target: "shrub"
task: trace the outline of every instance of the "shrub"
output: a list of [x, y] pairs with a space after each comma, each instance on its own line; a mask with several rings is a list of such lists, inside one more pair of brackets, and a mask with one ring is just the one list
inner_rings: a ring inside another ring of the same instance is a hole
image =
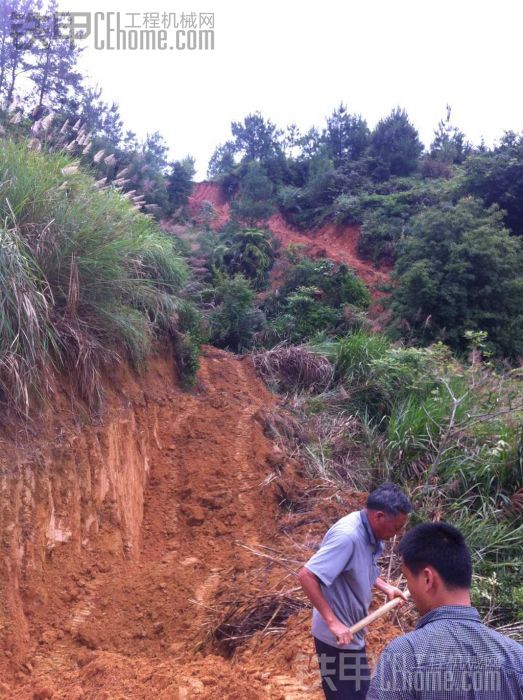
[[113, 190], [97, 191], [91, 178], [83, 173], [65, 155], [39, 153], [28, 150], [26, 145], [3, 141], [0, 145], [0, 166], [3, 177], [0, 193], [0, 214], [3, 224], [0, 234], [0, 289], [3, 302], [0, 308], [0, 387], [4, 403], [26, 414], [36, 393], [45, 394], [52, 369], [69, 370], [77, 377], [79, 392], [94, 406], [101, 397], [100, 369], [119, 357], [127, 357], [136, 367], [143, 366], [153, 335], [158, 332], [171, 333], [177, 329], [181, 290], [187, 275], [186, 266], [176, 252], [170, 239], [162, 235], [152, 220], [137, 212], [127, 200]]
[[391, 261], [395, 259], [397, 244], [407, 226], [406, 222], [401, 217], [390, 217], [381, 210], [370, 212], [365, 216], [358, 240], [358, 252], [364, 257], [371, 260], [376, 264], [383, 260]]
[[254, 333], [261, 331], [264, 326], [264, 316], [253, 307], [254, 294], [247, 281], [243, 276], [237, 275], [232, 278], [223, 278], [216, 289], [216, 299], [217, 307], [210, 317], [210, 336], [211, 342], [219, 347], [232, 350], [236, 352], [240, 352], [252, 346]]
[[315, 260], [303, 259], [288, 270], [279, 291], [279, 297], [283, 298], [300, 287], [314, 287], [322, 291], [322, 301], [329, 306], [337, 307], [349, 303], [366, 308], [370, 302], [370, 294], [365, 286], [345, 264], [338, 265], [329, 260], [321, 259]]
[[229, 275], [241, 274], [258, 290], [262, 289], [267, 285], [269, 274], [276, 257], [275, 242], [270, 232], [251, 228], [237, 229], [231, 226], [217, 238], [211, 236], [206, 243], [209, 260], [208, 264], [211, 272], [218, 270]]
[[523, 134], [516, 136], [513, 132], [506, 133], [499, 146], [492, 151], [471, 156], [464, 162], [464, 173], [463, 194], [469, 194], [481, 198], [486, 207], [496, 204], [503, 210], [505, 223], [516, 235], [523, 235]]
[[254, 161], [248, 164], [245, 174], [241, 180], [237, 197], [232, 202], [232, 210], [236, 217], [243, 221], [247, 221], [250, 225], [254, 225], [259, 221], [267, 218], [274, 212], [273, 193], [273, 185], [263, 168], [258, 162]]
[[359, 310], [367, 307], [370, 297], [368, 290], [345, 265], [338, 266], [330, 261], [302, 259], [288, 269], [279, 290], [268, 297], [262, 305], [269, 321], [268, 331], [262, 339], [265, 344], [279, 342], [285, 339], [295, 343], [311, 338], [319, 332], [337, 333], [354, 323], [360, 323], [361, 319], [355, 320]]
[[272, 332], [278, 340], [286, 339], [293, 343], [308, 339], [321, 331], [332, 332], [341, 321], [343, 317], [342, 310], [331, 307], [321, 302], [322, 291], [314, 287], [300, 287], [287, 296], [284, 312], [271, 321], [270, 327]]

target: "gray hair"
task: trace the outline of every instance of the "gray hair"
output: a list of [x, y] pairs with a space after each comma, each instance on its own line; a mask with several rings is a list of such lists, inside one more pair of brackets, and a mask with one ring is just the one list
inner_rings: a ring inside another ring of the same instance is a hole
[[387, 481], [369, 494], [367, 501], [367, 508], [371, 510], [379, 510], [392, 515], [397, 515], [400, 513], [409, 514], [413, 509], [412, 504], [402, 490], [396, 485]]

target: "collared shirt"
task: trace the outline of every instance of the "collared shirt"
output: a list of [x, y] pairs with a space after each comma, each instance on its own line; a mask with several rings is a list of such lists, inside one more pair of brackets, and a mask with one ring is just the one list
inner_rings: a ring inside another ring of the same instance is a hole
[[[384, 544], [375, 537], [365, 511], [355, 511], [337, 521], [327, 532], [318, 551], [304, 566], [318, 577], [323, 594], [337, 618], [346, 625], [350, 626], [368, 614], [368, 609], [372, 599], [372, 588], [379, 574], [377, 562], [383, 551]], [[350, 644], [342, 646], [338, 645], [334, 636], [318, 611], [313, 608], [312, 633], [317, 639], [340, 649], [361, 649], [364, 645], [364, 630], [356, 634]]]
[[420, 619], [415, 630], [394, 640], [386, 647], [381, 656], [367, 696], [367, 700], [523, 700], [523, 647], [515, 641], [484, 625], [476, 609], [469, 606], [443, 606], [434, 609]]

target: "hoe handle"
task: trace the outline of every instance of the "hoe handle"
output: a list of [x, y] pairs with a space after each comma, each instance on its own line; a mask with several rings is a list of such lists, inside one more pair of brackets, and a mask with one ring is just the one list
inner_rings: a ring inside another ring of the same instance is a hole
[[[350, 627], [350, 631], [354, 634], [358, 632], [365, 627], [388, 612], [392, 610], [404, 600], [402, 597], [396, 597], [371, 613]], [[410, 597], [409, 590], [405, 592], [406, 597]]]

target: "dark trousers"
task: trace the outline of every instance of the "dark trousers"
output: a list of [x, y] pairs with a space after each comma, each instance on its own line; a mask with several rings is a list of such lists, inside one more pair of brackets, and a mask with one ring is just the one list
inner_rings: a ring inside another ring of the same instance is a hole
[[323, 690], [327, 700], [365, 700], [370, 682], [370, 670], [366, 656], [365, 648], [358, 650], [346, 650], [334, 647], [314, 638], [315, 646], [319, 664]]

